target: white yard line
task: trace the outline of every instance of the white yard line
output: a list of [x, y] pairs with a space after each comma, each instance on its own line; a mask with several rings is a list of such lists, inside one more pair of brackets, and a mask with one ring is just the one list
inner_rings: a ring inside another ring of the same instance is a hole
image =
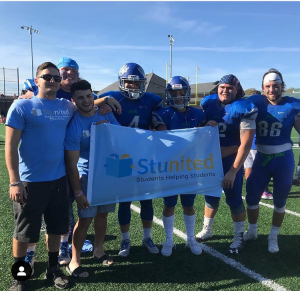
[[[202, 249], [207, 253], [212, 256], [217, 258], [246, 275], [259, 282], [265, 286], [268, 287], [273, 290], [278, 291], [289, 291], [286, 288], [263, 276], [245, 267], [245, 266], [238, 262], [220, 253], [214, 249], [204, 244], [201, 244]], [[187, 238], [186, 234], [179, 230], [175, 228], [174, 229], [174, 234], [186, 241], [188, 239]], [[154, 216], [153, 221], [155, 223], [163, 227], [163, 221]], [[140, 213], [140, 208], [132, 204], [131, 205], [131, 210], [132, 208], [135, 212]]]
[[[299, 213], [292, 211], [286, 209], [285, 212], [292, 215], [299, 217], [300, 217], [300, 213]], [[259, 204], [269, 208], [274, 209], [274, 206], [266, 203], [260, 202], [259, 203]], [[245, 197], [242, 196], [242, 197], [245, 201]]]

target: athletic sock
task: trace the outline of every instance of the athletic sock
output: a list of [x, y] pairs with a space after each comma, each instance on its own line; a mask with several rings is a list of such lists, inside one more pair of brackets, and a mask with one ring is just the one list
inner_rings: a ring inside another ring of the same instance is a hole
[[164, 216], [163, 214], [162, 218], [163, 216], [163, 222], [165, 233], [167, 239], [171, 239], [173, 242], [173, 233], [174, 225], [175, 215], [173, 214], [172, 216], [168, 217]]
[[212, 228], [214, 220], [214, 216], [213, 218], [209, 218], [205, 216], [204, 215], [204, 219], [203, 226], [207, 228]]
[[152, 232], [152, 228], [143, 228], [143, 239], [150, 238], [151, 238]]
[[121, 233], [122, 240], [127, 240], [125, 239], [129, 240], [130, 238], [129, 231], [128, 231], [124, 233]]
[[277, 227], [273, 225], [272, 225], [271, 229], [270, 234], [278, 235], [280, 228], [281, 227]]
[[58, 265], [58, 258], [59, 252], [48, 252], [48, 267], [49, 271], [52, 267], [56, 266], [55, 267]]
[[191, 216], [183, 214], [183, 216], [185, 224], [186, 232], [187, 236], [187, 240], [194, 238], [195, 221], [195, 215], [189, 215]]
[[246, 221], [241, 221], [243, 222], [233, 222], [234, 224], [234, 231], [235, 233], [239, 233], [244, 232], [245, 222]]

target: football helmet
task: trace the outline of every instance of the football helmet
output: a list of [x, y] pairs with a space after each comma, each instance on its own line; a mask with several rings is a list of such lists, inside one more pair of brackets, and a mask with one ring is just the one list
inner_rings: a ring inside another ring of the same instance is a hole
[[[141, 98], [144, 93], [145, 93], [146, 81], [147, 80], [143, 69], [141, 66], [135, 63], [126, 63], [120, 70], [118, 76], [120, 92], [126, 97], [130, 99], [136, 99]], [[126, 87], [125, 88], [125, 83], [127, 83]]]
[[[191, 88], [188, 81], [184, 77], [180, 76], [175, 76], [167, 83], [166, 88], [166, 101], [167, 105], [178, 109], [182, 109], [187, 106], [190, 100], [191, 96]], [[180, 96], [178, 96], [176, 91], [178, 91], [179, 90], [185, 90], [185, 94], [183, 94]], [[182, 102], [179, 101], [182, 100]]]
[[34, 93], [34, 95], [37, 95], [38, 93], [38, 86], [35, 84], [34, 79], [26, 79], [26, 80], [23, 85], [23, 90], [30, 91]]

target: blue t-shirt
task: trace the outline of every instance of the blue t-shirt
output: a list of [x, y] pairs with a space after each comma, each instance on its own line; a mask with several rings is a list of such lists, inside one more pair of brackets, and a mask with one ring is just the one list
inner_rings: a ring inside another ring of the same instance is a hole
[[153, 120], [153, 124], [158, 124], [160, 123], [166, 126], [168, 130], [178, 129], [191, 128], [201, 126], [203, 126], [205, 122], [205, 113], [200, 109], [193, 107], [187, 107], [186, 113], [180, 112], [174, 108], [170, 106], [162, 108], [158, 110], [153, 112], [152, 115]]
[[64, 158], [64, 142], [67, 126], [76, 109], [72, 103], [64, 99], [58, 99], [50, 100], [42, 98], [33, 97], [32, 99], [19, 99], [14, 102], [9, 109], [6, 121], [6, 125], [22, 131], [19, 149], [19, 172], [21, 181], [34, 182], [50, 181], [58, 179], [66, 174]]
[[256, 144], [267, 145], [281, 145], [287, 143], [293, 144], [291, 137], [291, 133], [295, 120], [295, 116], [300, 113], [300, 100], [292, 97], [285, 96], [279, 104], [273, 105], [270, 104], [267, 99], [265, 95], [254, 95], [248, 98], [250, 100], [257, 106], [258, 110], [258, 115], [256, 121], [257, 126], [256, 133]]
[[107, 120], [110, 124], [121, 125], [117, 121], [112, 113], [104, 115], [100, 115], [96, 112], [93, 116], [89, 117], [83, 116], [77, 111], [73, 118], [70, 122], [68, 126], [67, 131], [65, 142], [65, 150], [80, 151], [79, 160], [77, 164], [78, 171], [81, 176], [88, 176], [89, 161], [90, 145], [90, 129], [92, 124], [103, 120]]
[[251, 119], [255, 117], [257, 113], [257, 109], [255, 105], [248, 99], [237, 99], [233, 103], [223, 106], [219, 99], [218, 94], [214, 94], [205, 97], [201, 102], [201, 106], [205, 112], [207, 121], [211, 120], [215, 120], [218, 124], [219, 128], [220, 144], [222, 146], [227, 147], [235, 145], [240, 145], [240, 126], [242, 119]]
[[116, 118], [121, 125], [124, 126], [138, 128], [142, 129], [149, 130], [149, 125], [151, 124], [152, 112], [157, 109], [162, 107], [162, 98], [155, 94], [151, 93], [144, 93], [142, 97], [138, 99], [131, 99], [127, 98], [119, 91], [110, 91], [100, 95], [99, 98], [109, 95], [113, 97], [119, 102], [122, 107], [122, 113], [121, 115], [114, 113]]

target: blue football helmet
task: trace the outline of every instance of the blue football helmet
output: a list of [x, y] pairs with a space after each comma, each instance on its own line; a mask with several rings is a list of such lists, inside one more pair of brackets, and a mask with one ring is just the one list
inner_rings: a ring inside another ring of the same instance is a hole
[[[141, 66], [135, 63], [126, 63], [120, 70], [118, 76], [120, 92], [126, 97], [130, 99], [137, 99], [141, 97], [145, 93], [146, 81], [147, 80], [143, 69]], [[133, 83], [138, 88], [125, 88], [125, 83], [127, 82], [135, 82]]]
[[26, 80], [23, 85], [23, 90], [30, 91], [34, 93], [34, 95], [37, 95], [38, 93], [38, 86], [35, 84], [34, 79], [26, 79]]
[[[166, 101], [167, 105], [178, 109], [182, 109], [187, 106], [190, 100], [191, 96], [191, 88], [188, 81], [184, 77], [180, 76], [175, 76], [167, 83], [166, 88]], [[185, 90], [185, 93], [180, 96], [177, 96], [177, 92], [175, 92], [179, 90]], [[177, 104], [179, 100], [182, 100], [182, 102], [178, 104]]]

